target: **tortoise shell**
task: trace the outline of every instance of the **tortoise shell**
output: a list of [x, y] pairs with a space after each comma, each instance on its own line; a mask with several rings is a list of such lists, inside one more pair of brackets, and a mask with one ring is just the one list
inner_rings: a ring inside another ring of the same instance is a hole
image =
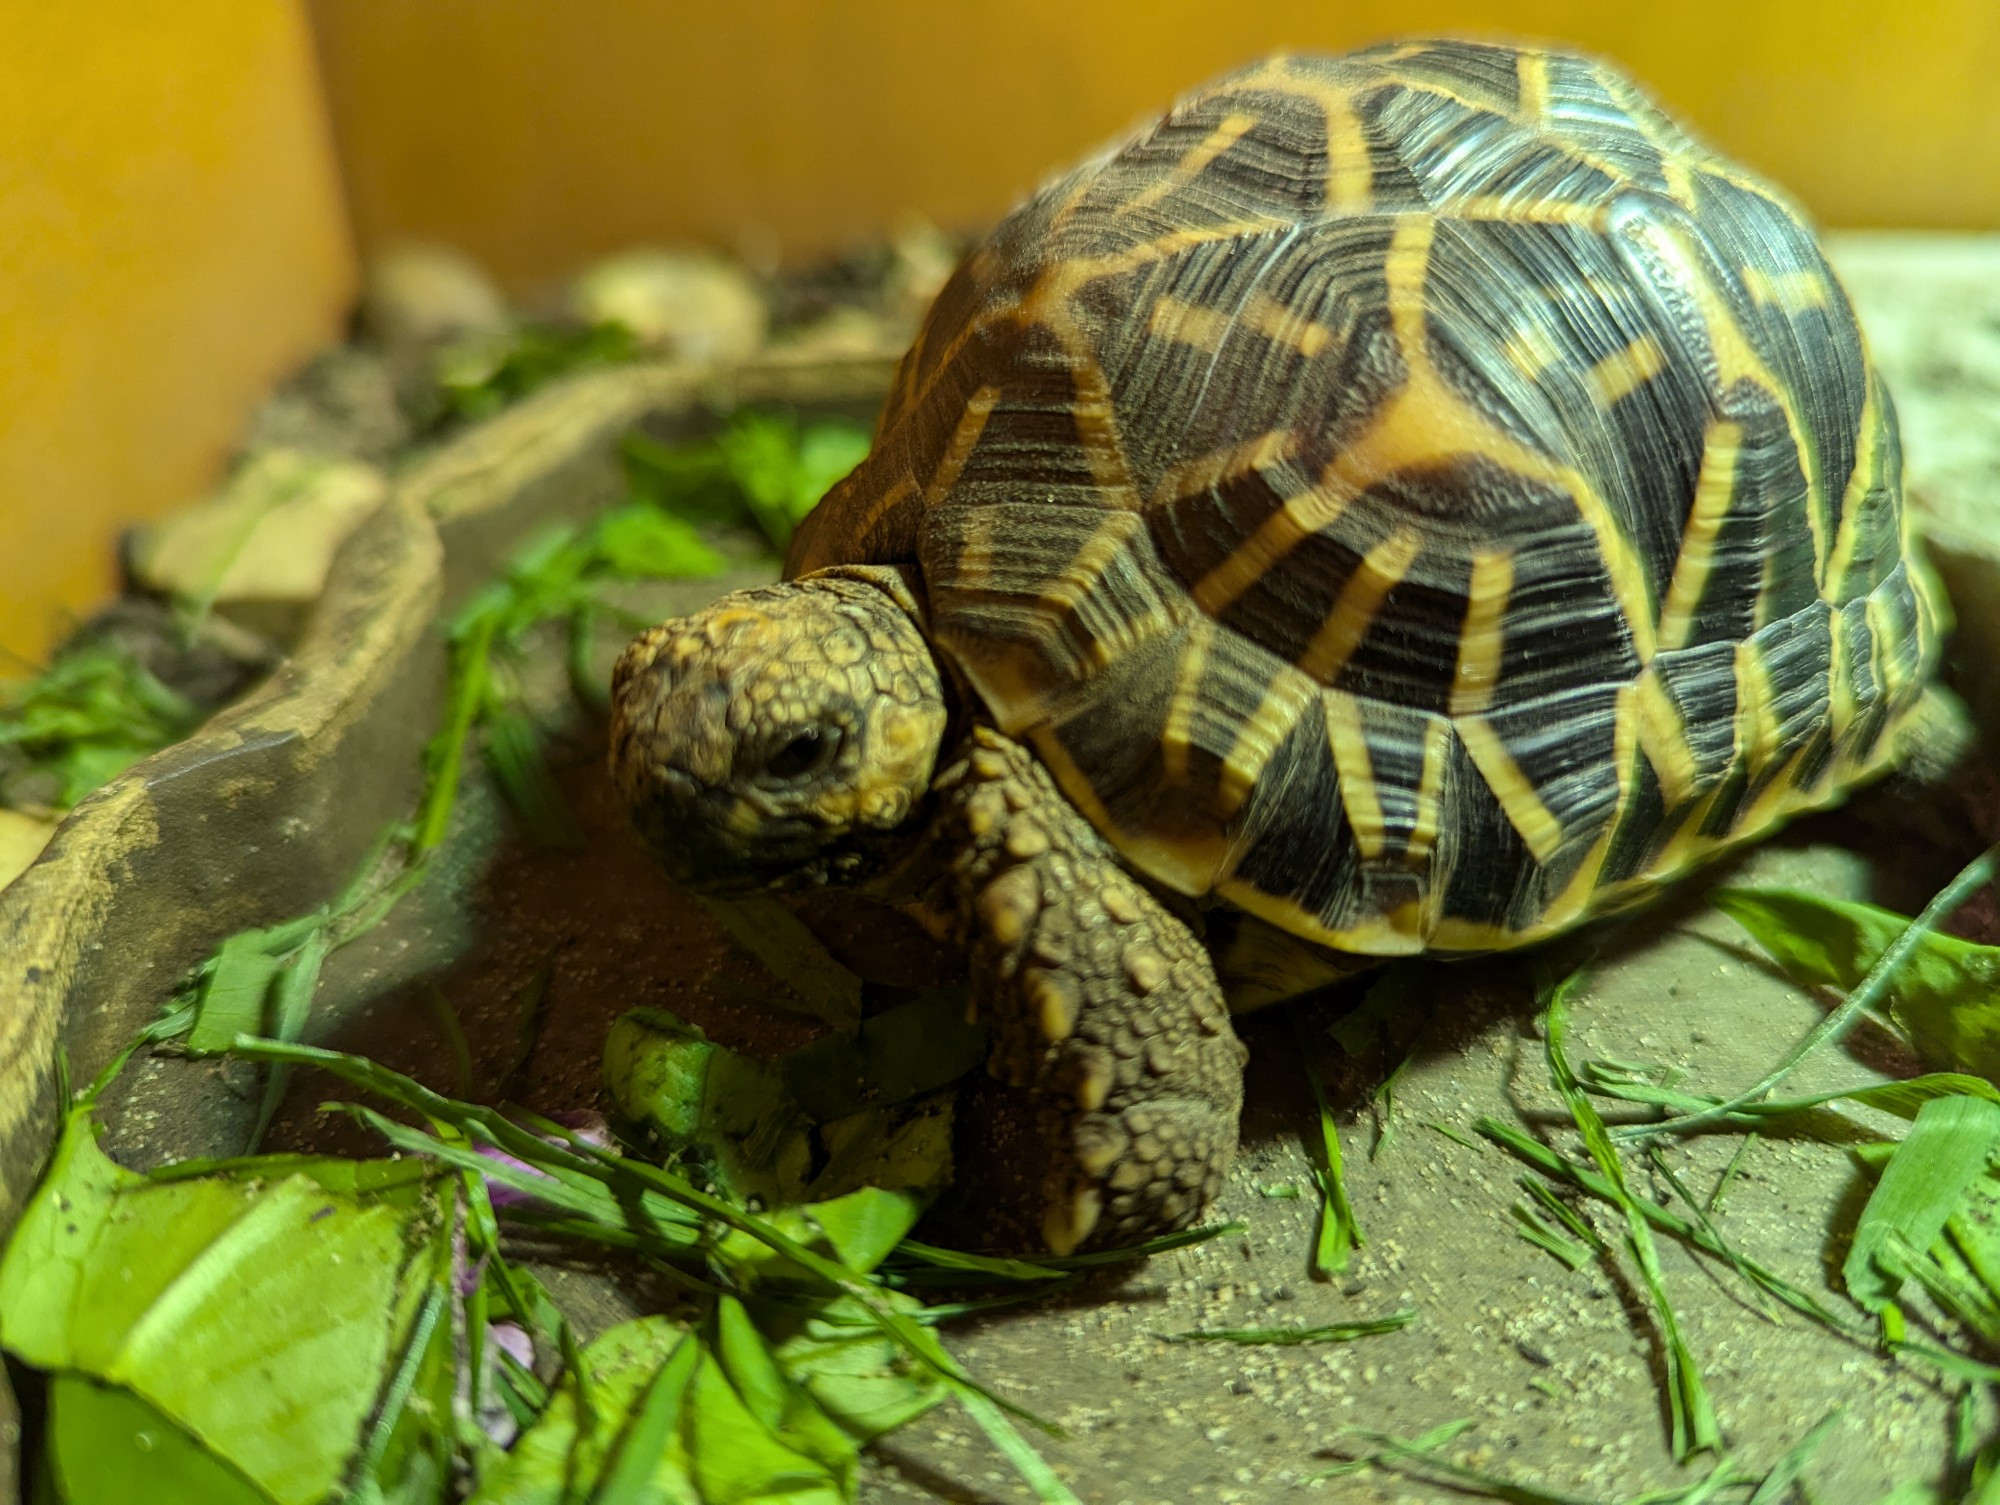
[[1765, 183], [1694, 142], [1613, 68], [1556, 52], [1426, 41], [1331, 58], [1277, 57], [1193, 93], [1150, 130], [1042, 189], [956, 271], [903, 362], [870, 458], [814, 511], [792, 547], [789, 576], [841, 563], [912, 564], [922, 576], [934, 644], [1002, 730], [1034, 747], [1066, 794], [1139, 871], [1184, 894], [1215, 896], [1320, 944], [1377, 955], [1518, 945], [1604, 910], [1878, 771], [1938, 657], [1946, 609], [1915, 549], [1901, 499], [1895, 419], [1846, 299], [1797, 210]]

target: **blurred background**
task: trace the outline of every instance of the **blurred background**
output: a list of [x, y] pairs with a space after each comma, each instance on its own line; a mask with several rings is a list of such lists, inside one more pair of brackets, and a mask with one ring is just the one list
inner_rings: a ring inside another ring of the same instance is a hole
[[1556, 40], [1614, 56], [1711, 142], [1785, 184], [1829, 226], [1991, 229], [2000, 224], [2000, 5], [1984, 0], [1688, 0], [1644, 7], [1578, 0], [1202, 0], [968, 0], [731, 0], [96, 0], [87, 6], [0, 0], [0, 598], [0, 677], [29, 668], [78, 614], [113, 588], [116, 534], [212, 487], [261, 394], [346, 329], [367, 258], [409, 240], [444, 242], [473, 255], [515, 296], [528, 299], [593, 258], [639, 244], [702, 243], [766, 266], [832, 254], [917, 215], [948, 229], [978, 229], [1053, 170], [1205, 78], [1275, 48], [1340, 50], [1394, 35], [1443, 31]]

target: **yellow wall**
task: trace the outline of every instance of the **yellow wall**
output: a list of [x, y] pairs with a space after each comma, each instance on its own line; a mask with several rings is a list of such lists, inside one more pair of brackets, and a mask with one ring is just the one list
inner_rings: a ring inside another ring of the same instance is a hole
[[[337, 330], [351, 291], [352, 264], [303, 14], [295, 0], [0, 0], [0, 653], [37, 658], [66, 613], [83, 610], [111, 589], [113, 542], [122, 527], [200, 494], [214, 479], [250, 405], [268, 384]], [[0, 677], [22, 667], [0, 656]]]
[[441, 236], [485, 257], [519, 287], [561, 275], [583, 257], [636, 241], [688, 235], [730, 242], [744, 225], [763, 227], [796, 254], [866, 233], [909, 206], [950, 224], [987, 221], [1043, 174], [1204, 77], [1279, 45], [1337, 50], [1399, 31], [1497, 29], [1579, 42], [1620, 58], [1717, 143], [1789, 184], [1827, 221], [1844, 224], [2000, 226], [2000, 0], [1220, 0], [328, 0], [313, 0], [334, 116], [363, 245], [405, 235]]
[[524, 289], [558, 278], [588, 256], [635, 242], [685, 237], [758, 242], [801, 256], [867, 235], [909, 208], [956, 226], [988, 222], [1041, 176], [1204, 77], [1276, 46], [1337, 49], [1397, 31], [1500, 29], [1580, 42], [1620, 57], [1714, 140], [1790, 185], [1831, 223], [2000, 226], [2000, 0], [1230, 0], [128, 0], [0, 0], [0, 651], [36, 657], [62, 619], [105, 593], [116, 532], [207, 489], [256, 396], [337, 328], [353, 287], [340, 194], [303, 15], [309, 4], [353, 221], [364, 247], [415, 234], [461, 243]]

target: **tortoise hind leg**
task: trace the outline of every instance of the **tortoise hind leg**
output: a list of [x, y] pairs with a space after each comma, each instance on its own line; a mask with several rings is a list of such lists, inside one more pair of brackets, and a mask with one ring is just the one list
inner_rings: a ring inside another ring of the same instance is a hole
[[1235, 1037], [1210, 959], [1198, 938], [1126, 872], [1109, 846], [1060, 794], [1038, 760], [1017, 742], [980, 727], [938, 781], [957, 906], [971, 952], [975, 1002], [992, 1028], [991, 1073], [1034, 1096], [1036, 1129], [1047, 1157], [1042, 1230], [1050, 1249], [1063, 1254], [1084, 1243], [1114, 1247], [1190, 1224], [1215, 1196], [1235, 1147], [1246, 1051]]

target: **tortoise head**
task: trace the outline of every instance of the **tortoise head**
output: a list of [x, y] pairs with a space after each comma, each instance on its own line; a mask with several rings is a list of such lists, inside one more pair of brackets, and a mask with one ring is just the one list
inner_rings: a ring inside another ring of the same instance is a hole
[[900, 828], [928, 792], [948, 713], [939, 671], [915, 618], [915, 601], [892, 575], [881, 584], [841, 575], [820, 575], [802, 581], [735, 592], [694, 615], [665, 622], [634, 639], [615, 668], [612, 692], [611, 770], [640, 834], [677, 881], [710, 894], [800, 888], [864, 877], [883, 864]]

